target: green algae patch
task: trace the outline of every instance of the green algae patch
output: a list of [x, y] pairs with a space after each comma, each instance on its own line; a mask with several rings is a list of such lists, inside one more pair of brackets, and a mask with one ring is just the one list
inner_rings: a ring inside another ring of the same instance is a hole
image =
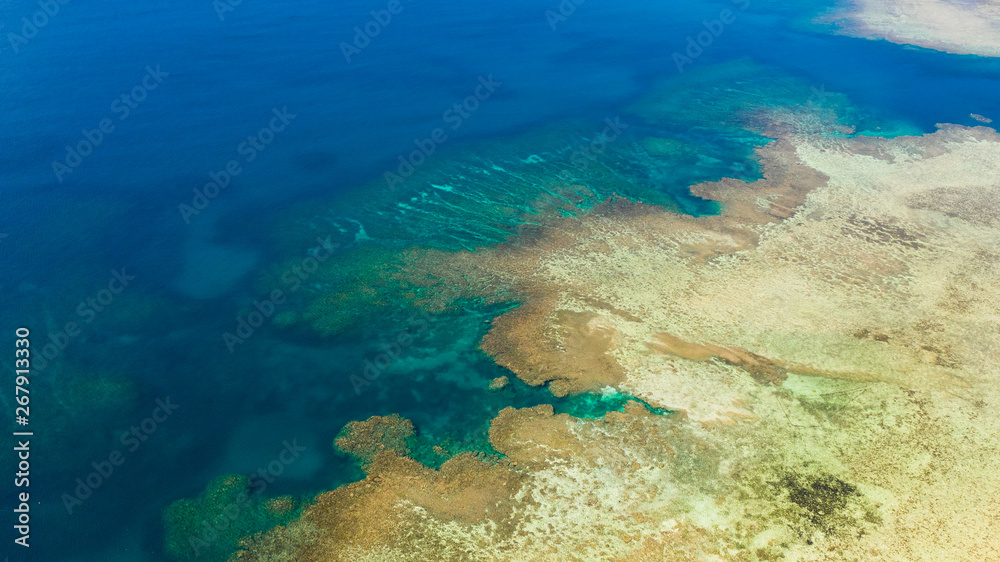
[[865, 524], [881, 523], [881, 519], [874, 510], [867, 506], [864, 497], [856, 486], [827, 473], [809, 474], [789, 472], [770, 484], [777, 493], [784, 495], [797, 509], [789, 514], [789, 523], [801, 536], [806, 537], [808, 542], [815, 531], [820, 531], [827, 536], [848, 536], [863, 533]]
[[66, 407], [69, 416], [75, 418], [92, 418], [96, 419], [111, 417], [117, 412], [133, 408], [138, 400], [139, 392], [134, 381], [122, 375], [116, 374], [79, 373], [83, 375], [55, 387], [56, 397], [60, 404]]
[[834, 549], [880, 533], [883, 529], [882, 511], [884, 499], [879, 490], [853, 481], [851, 476], [840, 473], [825, 460], [786, 464], [775, 459], [761, 459], [760, 463], [736, 474], [735, 488], [723, 485], [721, 489], [729, 489], [735, 512], [740, 514], [737, 519], [749, 533], [735, 541], [739, 548], [756, 553], [760, 559], [784, 559], [792, 545], [803, 547], [818, 545], [823, 549]]
[[[84, 364], [61, 357], [58, 362], [53, 362], [44, 375], [31, 380], [34, 387], [33, 402], [44, 415], [32, 419], [34, 438], [42, 449], [48, 451], [51, 466], [47, 468], [58, 473], [73, 474], [89, 466], [79, 453], [84, 450], [107, 450], [109, 435], [114, 435], [114, 444], [118, 444], [119, 431], [136, 423], [136, 411], [140, 401], [140, 389], [132, 378], [115, 370], [89, 369]], [[12, 412], [16, 404], [11, 393], [6, 404]], [[14, 425], [12, 416], [9, 423], [11, 431], [23, 431]]]
[[291, 258], [270, 267], [262, 276], [260, 282], [261, 290], [265, 292], [280, 290], [288, 297], [288, 302], [275, 316], [271, 324], [285, 332], [301, 327], [318, 336], [328, 338], [354, 330], [365, 325], [371, 317], [393, 313], [409, 307], [405, 293], [413, 288], [397, 279], [396, 273], [401, 265], [399, 252], [374, 245], [363, 245], [333, 253], [322, 261], [312, 258]]
[[290, 310], [285, 310], [275, 315], [274, 319], [272, 321], [272, 325], [278, 329], [285, 330], [294, 328], [300, 321], [299, 315], [296, 311]]
[[690, 158], [697, 152], [697, 148], [677, 139], [658, 137], [645, 137], [640, 142], [640, 146], [651, 156], [657, 157], [680, 158]]
[[165, 539], [165, 551], [172, 560], [226, 561], [237, 549], [241, 538], [287, 523], [300, 515], [304, 504], [291, 496], [268, 498], [260, 495], [266, 485], [261, 481], [255, 482], [245, 475], [226, 475], [215, 479], [209, 483], [204, 492], [196, 498], [176, 500], [163, 511]]
[[670, 123], [692, 127], [721, 128], [727, 135], [749, 144], [760, 143], [762, 134], [773, 124], [776, 112], [784, 123], [801, 132], [852, 132], [845, 124], [860, 124], [864, 127], [876, 128], [863, 113], [852, 106], [843, 94], [825, 91], [800, 78], [747, 59], [702, 67], [665, 81], [649, 95], [632, 106], [631, 110], [653, 123]]

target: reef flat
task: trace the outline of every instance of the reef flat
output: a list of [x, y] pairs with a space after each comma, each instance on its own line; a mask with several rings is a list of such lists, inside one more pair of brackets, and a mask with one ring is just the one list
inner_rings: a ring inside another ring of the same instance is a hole
[[972, 54], [995, 57], [1000, 55], [1000, 5], [988, 0], [982, 0], [969, 2], [952, 0], [852, 0], [847, 7], [823, 19], [841, 24], [845, 34], [873, 39], [883, 39], [894, 43], [914, 45], [955, 54]]
[[728, 179], [695, 185], [693, 194], [722, 203], [718, 216], [693, 217], [613, 196], [584, 212], [551, 213], [506, 243], [470, 251], [412, 250], [402, 253], [405, 274], [424, 282], [435, 271], [433, 290], [413, 305], [433, 310], [470, 295], [517, 294], [522, 305], [495, 318], [480, 347], [530, 385], [547, 384], [554, 394], [616, 389], [676, 414], [658, 416], [636, 402], [592, 420], [554, 413], [550, 406], [503, 410], [490, 425], [490, 443], [499, 455], [463, 453], [432, 469], [412, 459], [406, 441], [413, 427], [399, 417], [373, 418], [342, 433], [336, 446], [358, 457], [367, 478], [319, 496], [295, 521], [243, 540], [234, 560], [843, 560], [995, 559], [1000, 556], [1000, 414], [1000, 287], [1000, 186], [1000, 135], [991, 129], [944, 125], [934, 134], [887, 139], [813, 134], [772, 122], [767, 133], [778, 140], [756, 150], [764, 178], [753, 182]]

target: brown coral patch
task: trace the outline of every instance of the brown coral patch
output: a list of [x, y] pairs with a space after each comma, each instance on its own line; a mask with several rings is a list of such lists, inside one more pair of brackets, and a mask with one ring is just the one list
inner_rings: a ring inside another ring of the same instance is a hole
[[890, 221], [852, 215], [846, 218], [846, 223], [842, 230], [843, 235], [856, 237], [869, 243], [884, 244], [896, 244], [911, 249], [919, 249], [923, 243], [923, 237], [918, 234], [910, 232], [906, 229]]
[[[371, 457], [365, 480], [341, 487], [318, 496], [300, 518], [289, 524], [243, 541], [243, 549], [233, 557], [238, 560], [267, 560], [279, 555], [305, 561], [335, 561], [355, 559], [353, 551], [393, 547], [405, 551], [407, 543], [419, 539], [420, 529], [430, 519], [441, 523], [452, 522], [467, 525], [489, 520], [508, 532], [511, 503], [522, 483], [523, 475], [507, 463], [487, 460], [470, 453], [461, 454], [445, 462], [438, 471], [431, 469], [389, 447], [384, 447]], [[367, 421], [360, 431], [367, 435], [373, 433], [367, 429], [383, 426], [387, 418], [400, 418], [391, 422], [394, 427], [412, 427], [409, 421], [395, 415]], [[354, 450], [358, 450], [349, 439], [337, 439]], [[398, 439], [390, 436], [387, 442], [398, 445]], [[364, 453], [374, 449], [366, 443]]]
[[298, 502], [291, 496], [281, 496], [268, 500], [265, 504], [265, 509], [270, 513], [276, 515], [286, 515], [295, 510], [298, 506]]
[[647, 344], [650, 348], [660, 352], [674, 355], [686, 359], [701, 361], [717, 358], [728, 364], [736, 366], [746, 370], [757, 382], [781, 385], [787, 377], [787, 369], [780, 363], [762, 356], [734, 346], [726, 347], [710, 344], [701, 344], [686, 341], [666, 333], [654, 334], [654, 341]]
[[505, 454], [512, 461], [522, 466], [538, 466], [575, 453], [578, 445], [578, 438], [571, 432], [570, 425], [572, 418], [565, 414], [555, 415], [552, 405], [542, 405], [519, 410], [509, 407], [501, 411], [491, 423], [489, 435], [491, 445], [497, 450]]
[[502, 389], [506, 387], [509, 383], [509, 378], [506, 376], [499, 376], [501, 377], [496, 377], [489, 382], [488, 389], [492, 391], [497, 391]]
[[[512, 465], [533, 470], [570, 460], [583, 463], [606, 463], [622, 443], [635, 443], [652, 452], [659, 458], [670, 458], [676, 451], [663, 439], [649, 439], [650, 432], [662, 424], [669, 427], [671, 423], [651, 413], [638, 402], [629, 401], [622, 411], [609, 411], [602, 418], [584, 422], [567, 414], [555, 414], [552, 405], [544, 405], [528, 408], [517, 409], [509, 407], [501, 411], [491, 423], [489, 435], [491, 445], [498, 451], [504, 454]], [[580, 427], [613, 429], [617, 437], [613, 438], [603, 434], [599, 440], [595, 434], [589, 437], [579, 433]]]
[[473, 453], [464, 453], [446, 461], [437, 472], [428, 476], [426, 485], [416, 487], [408, 493], [407, 499], [422, 507], [434, 516], [442, 520], [475, 523], [487, 518], [497, 522], [504, 522], [510, 513], [510, 500], [517, 492], [521, 478], [520, 474], [509, 468], [507, 463], [495, 464], [477, 458]]
[[743, 229], [756, 225], [784, 220], [794, 215], [796, 208], [803, 203], [809, 192], [826, 184], [829, 178], [822, 173], [803, 164], [795, 155], [795, 147], [791, 139], [782, 138], [757, 151], [762, 160], [763, 179], [751, 183], [727, 178], [714, 182], [703, 183], [692, 187], [691, 191], [693, 195], [724, 203], [724, 213], [718, 216], [700, 217], [699, 221], [710, 228], [722, 231], [728, 231], [735, 227]]
[[365, 464], [371, 463], [377, 454], [386, 450], [394, 451], [401, 455], [408, 455], [410, 450], [408, 442], [414, 434], [414, 427], [411, 421], [396, 414], [386, 416], [374, 416], [364, 421], [349, 422], [334, 441], [337, 448], [355, 457]]
[[940, 212], [948, 216], [963, 219], [977, 225], [996, 228], [1000, 226], [1000, 185], [990, 190], [984, 190], [975, 188], [943, 187], [929, 190], [909, 196], [906, 201], [908, 206], [917, 209], [923, 209]]
[[609, 353], [615, 345], [615, 329], [595, 313], [559, 310], [552, 313], [552, 304], [546, 299], [532, 299], [520, 307], [505, 314], [494, 320], [492, 328], [481, 341], [481, 348], [493, 357], [497, 363], [511, 370], [527, 383], [534, 386], [549, 383], [552, 393], [558, 396], [595, 390], [620, 383], [624, 376], [622, 368]]

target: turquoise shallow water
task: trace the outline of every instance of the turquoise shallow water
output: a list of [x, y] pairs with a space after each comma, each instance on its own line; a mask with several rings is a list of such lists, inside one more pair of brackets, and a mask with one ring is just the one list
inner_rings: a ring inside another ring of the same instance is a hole
[[[266, 295], [256, 283], [264, 267], [290, 256], [308, 257], [319, 235], [347, 252], [367, 244], [397, 248], [416, 243], [454, 250], [502, 241], [520, 224], [499, 206], [524, 209], [548, 187], [544, 178], [614, 177], [621, 194], [695, 214], [716, 212], [717, 207], [687, 194], [688, 185], [725, 176], [752, 178], [759, 173], [749, 156], [762, 138], [726, 120], [742, 104], [815, 102], [819, 91], [845, 94], [831, 102], [870, 133], [929, 131], [940, 121], [974, 125], [969, 113], [999, 117], [1000, 67], [997, 62], [830, 35], [807, 23], [823, 3], [785, 7], [777, 3], [689, 2], [668, 3], [587, 1], [554, 26], [544, 13], [559, 4], [409, 2], [349, 64], [341, 49], [385, 2], [240, 4], [218, 16], [211, 2], [186, 0], [159, 6], [113, 1], [97, 6], [66, 4], [26, 43], [11, 43], [38, 5], [1, 3], [0, 122], [3, 205], [0, 209], [0, 302], [6, 343], [18, 325], [31, 327], [36, 346], [53, 340], [62, 347], [35, 376], [36, 452], [32, 485], [34, 560], [163, 560], [161, 510], [176, 499], [195, 496], [218, 474], [254, 472], [274, 461], [288, 439], [308, 449], [267, 488], [266, 495], [307, 495], [360, 477], [357, 467], [329, 444], [347, 421], [396, 412], [411, 419], [426, 444], [448, 442], [454, 450], [483, 450], [486, 424], [502, 407], [553, 403], [557, 411], [594, 416], [619, 407], [624, 397], [559, 399], [515, 381], [503, 392], [486, 391], [488, 380], [506, 373], [475, 348], [490, 319], [503, 309], [473, 304], [421, 324], [408, 321], [409, 314], [378, 309], [359, 316], [354, 330], [329, 338], [261, 326], [230, 352], [222, 338]], [[411, 178], [389, 191], [383, 176], [441, 127], [449, 135]], [[723, 10], [736, 8], [736, 19], [679, 73], [673, 58]], [[210, 204], [186, 222], [179, 208], [234, 159], [242, 169]], [[70, 514], [63, 498], [117, 450], [125, 460]], [[674, 92], [667, 119], [654, 124], [637, 117], [631, 105], [656, 88]], [[404, 330], [414, 337], [360, 394], [352, 383]], [[59, 177], [52, 166], [99, 129], [104, 118], [115, 125], [73, 171]], [[151, 416], [168, 396], [179, 408], [135, 446], [120, 435]], [[685, 142], [685, 153], [651, 160], [632, 149], [644, 135]], [[490, 76], [501, 84], [473, 112], [446, 114]], [[618, 116], [630, 129], [600, 154], [586, 153], [594, 137]], [[731, 61], [749, 61], [760, 71], [699, 82], [699, 74]], [[277, 109], [288, 121], [261, 150], [241, 143], [273, 122]], [[114, 272], [134, 277], [124, 291], [101, 305]], [[133, 107], [115, 102], [141, 86]], [[0, 489], [7, 506], [14, 492], [6, 480]], [[64, 334], [70, 321], [82, 327], [77, 335]]]

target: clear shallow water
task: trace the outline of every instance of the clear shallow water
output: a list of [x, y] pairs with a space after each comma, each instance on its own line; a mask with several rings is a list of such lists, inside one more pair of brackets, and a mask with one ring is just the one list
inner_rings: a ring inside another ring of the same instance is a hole
[[[365, 189], [385, 191], [381, 176], [436, 127], [449, 126], [443, 112], [474, 91], [483, 75], [502, 83], [455, 131], [422, 170], [430, 171], [449, 155], [511, 142], [526, 131], [549, 127], [566, 147], [602, 129], [605, 118], [629, 115], [628, 106], [659, 84], [675, 84], [716, 63], [748, 58], [765, 70], [759, 79], [794, 77], [808, 99], [813, 88], [842, 93], [879, 128], [930, 131], [937, 122], [973, 123], [968, 113], [999, 116], [1000, 66], [995, 62], [822, 34], [802, 23], [823, 5], [790, 8], [754, 1], [679, 75], [671, 55], [731, 3], [583, 3], [553, 30], [544, 13], [558, 4], [410, 2], [349, 65], [339, 47], [385, 3], [352, 1], [335, 5], [299, 0], [276, 5], [243, 2], [220, 20], [209, 1], [182, 1], [163, 6], [110, 1], [98, 6], [69, 3], [17, 51], [5, 40], [0, 58], [0, 190], [4, 197], [0, 212], [0, 295], [6, 339], [19, 324], [31, 326], [37, 344], [75, 320], [84, 327], [37, 377], [38, 454], [33, 489], [37, 559], [142, 560], [162, 558], [160, 512], [171, 501], [196, 495], [220, 473], [252, 472], [274, 460], [286, 439], [296, 439], [309, 450], [266, 493], [309, 494], [359, 477], [357, 468], [329, 446], [335, 434], [350, 420], [395, 412], [412, 419], [428, 442], [450, 439], [457, 449], [484, 447], [482, 429], [499, 408], [553, 402], [563, 411], [601, 413], [589, 397], [565, 402], [515, 382], [504, 392], [488, 393], [485, 383], [504, 372], [475, 349], [491, 311], [471, 306], [465, 314], [435, 320], [359, 397], [350, 380], [408, 325], [396, 315], [373, 313], [357, 336], [320, 340], [263, 327], [231, 354], [220, 338], [261, 294], [254, 279], [273, 258], [304, 251], [285, 247], [279, 229], [289, 208]], [[757, 170], [741, 167], [757, 139], [722, 126], [695, 102], [710, 95], [692, 87], [677, 102], [678, 125], [654, 132], [698, 146], [696, 156], [652, 181], [643, 197], [692, 212], [711, 212], [683, 194], [688, 184]], [[395, 215], [385, 228], [359, 203], [375, 196], [345, 196], [334, 214], [369, 224], [366, 233], [395, 232], [401, 238], [445, 245], [434, 225]], [[177, 208], [232, 159], [241, 159], [243, 171], [187, 225]], [[60, 499], [114, 450], [127, 452], [124, 463], [70, 516]], [[51, 166], [106, 117], [116, 128], [60, 183]], [[169, 396], [180, 407], [132, 452], [119, 440], [120, 432], [150, 416], [158, 400]], [[136, 280], [89, 324], [77, 309], [123, 268]], [[250, 163], [239, 151], [241, 141], [271, 123], [274, 108], [296, 115]], [[131, 90], [157, 65], [167, 75], [124, 118], [113, 100]], [[38, 9], [33, 4], [5, 2], [0, 7], [4, 37]], [[395, 196], [405, 201], [419, 186], [403, 185]]]

